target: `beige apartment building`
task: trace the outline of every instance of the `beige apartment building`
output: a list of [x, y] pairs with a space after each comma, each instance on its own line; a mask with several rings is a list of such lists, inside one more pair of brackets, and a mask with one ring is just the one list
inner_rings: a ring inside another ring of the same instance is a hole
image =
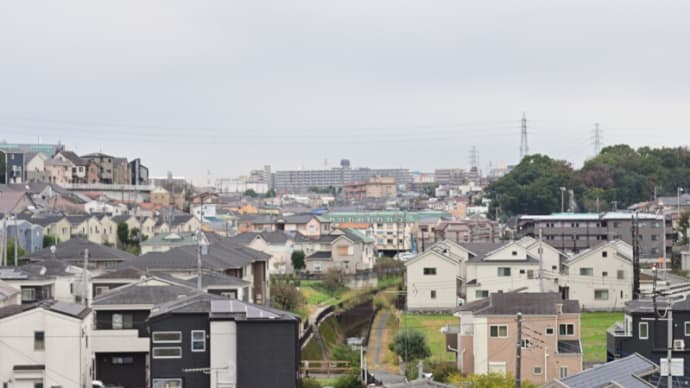
[[[458, 369], [464, 374], [509, 373], [516, 376], [516, 367], [517, 343], [521, 342], [521, 380], [540, 385], [555, 379], [561, 379], [579, 372], [583, 370], [583, 357], [580, 336], [580, 309], [578, 301], [562, 300], [558, 293], [527, 293], [511, 292], [509, 293], [494, 293], [488, 298], [467, 304], [459, 309], [460, 327], [446, 329], [448, 350], [457, 352]], [[521, 339], [518, 338], [518, 313], [521, 313]]]

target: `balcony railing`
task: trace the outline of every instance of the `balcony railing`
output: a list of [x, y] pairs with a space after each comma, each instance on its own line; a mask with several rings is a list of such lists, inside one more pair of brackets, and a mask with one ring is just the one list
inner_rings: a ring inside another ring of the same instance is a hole
[[149, 337], [139, 337], [139, 330], [135, 329], [129, 329], [127, 330], [93, 330], [91, 333], [91, 343], [92, 351], [96, 353], [140, 352], [149, 352]]

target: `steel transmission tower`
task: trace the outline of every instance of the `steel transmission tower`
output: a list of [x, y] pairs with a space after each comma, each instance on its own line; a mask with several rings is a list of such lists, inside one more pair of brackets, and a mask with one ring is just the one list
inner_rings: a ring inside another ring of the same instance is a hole
[[602, 131], [599, 126], [599, 123], [595, 123], [595, 127], [593, 131], [593, 143], [595, 152], [595, 156], [599, 154], [601, 150], [602, 146]]
[[528, 140], [527, 129], [527, 122], [526, 115], [523, 111], [523, 115], [521, 121], [521, 135], [520, 156], [520, 160], [521, 160], [526, 156], [529, 154]]
[[478, 171], [478, 152], [476, 146], [472, 146], [469, 153], [469, 161], [470, 171]]

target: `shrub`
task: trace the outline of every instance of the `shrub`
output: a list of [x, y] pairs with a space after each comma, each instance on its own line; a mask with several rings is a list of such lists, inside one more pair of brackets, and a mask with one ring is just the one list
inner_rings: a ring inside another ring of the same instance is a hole
[[309, 378], [305, 378], [300, 381], [300, 388], [321, 388], [321, 385], [317, 380]]
[[431, 352], [429, 347], [426, 343], [426, 340], [424, 334], [415, 330], [408, 330], [406, 331], [402, 331], [397, 334], [389, 345], [389, 349], [403, 359], [403, 361], [407, 361], [419, 359], [423, 359], [430, 356]]
[[334, 388], [361, 388], [362, 384], [357, 376], [353, 375], [346, 375], [338, 378], [334, 384]]

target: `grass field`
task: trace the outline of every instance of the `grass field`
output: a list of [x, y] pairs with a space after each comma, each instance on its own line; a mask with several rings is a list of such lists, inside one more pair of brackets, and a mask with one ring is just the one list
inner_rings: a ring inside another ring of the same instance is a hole
[[583, 347], [584, 357], [585, 362], [606, 362], [606, 331], [614, 322], [623, 320], [623, 313], [617, 312], [594, 312], [590, 313], [581, 313], [581, 339]]
[[[425, 334], [427, 343], [431, 350], [432, 355], [430, 359], [436, 361], [455, 361], [455, 354], [446, 351], [445, 340], [445, 335], [439, 330], [446, 325], [456, 325], [459, 323], [458, 318], [449, 314], [439, 315], [429, 315], [423, 314], [415, 315], [407, 314], [407, 328], [420, 331]], [[404, 328], [403, 316], [401, 318], [400, 329]]]

